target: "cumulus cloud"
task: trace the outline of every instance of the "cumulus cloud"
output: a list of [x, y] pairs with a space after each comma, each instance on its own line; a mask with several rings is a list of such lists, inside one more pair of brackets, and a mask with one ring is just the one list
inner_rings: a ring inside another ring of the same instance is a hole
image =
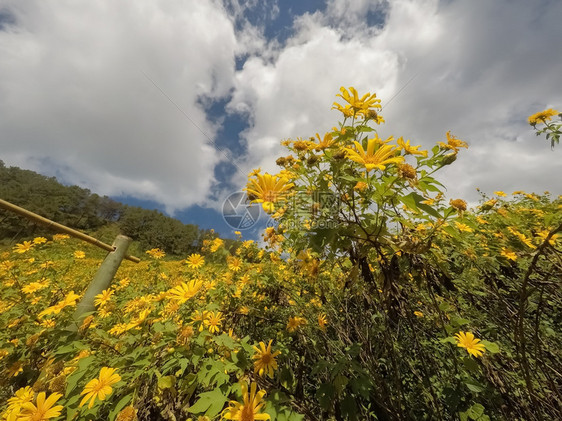
[[[546, 140], [536, 138], [525, 120], [528, 115], [549, 106], [561, 106], [562, 95], [556, 87], [562, 83], [562, 57], [558, 40], [562, 37], [562, 29], [556, 17], [562, 14], [562, 4], [558, 2], [460, 0], [452, 1], [423, 0], [367, 1], [331, 0], [325, 11], [299, 17], [295, 22], [295, 32], [272, 63], [254, 56], [236, 76], [234, 94], [230, 106], [232, 111], [244, 112], [251, 117], [252, 125], [244, 134], [250, 151], [246, 161], [274, 171], [273, 159], [281, 152], [277, 144], [284, 137], [307, 136], [330, 127], [337, 117], [329, 108], [340, 85], [354, 86], [360, 91], [376, 92], [383, 101], [383, 113], [388, 123], [379, 130], [384, 135], [403, 135], [428, 148], [445, 139], [445, 132], [449, 130], [470, 143], [469, 151], [462, 151], [457, 162], [442, 173], [450, 196], [477, 200], [476, 186], [487, 192], [499, 189], [541, 191], [545, 189], [561, 194], [559, 159], [552, 153]], [[380, 22], [369, 22], [368, 15], [380, 11]]]
[[[548, 141], [535, 137], [525, 117], [546, 107], [561, 107], [562, 55], [560, 50], [562, 3], [554, 1], [500, 0], [328, 0], [324, 9], [294, 17], [291, 34], [274, 39], [266, 37], [276, 19], [287, 19], [286, 3], [272, 0], [266, 2], [231, 0], [200, 2], [193, 0], [116, 2], [4, 0], [0, 9], [0, 158], [10, 165], [21, 165], [112, 196], [129, 195], [162, 203], [169, 212], [195, 204], [211, 205], [220, 191], [245, 184], [246, 173], [259, 165], [266, 171], [276, 171], [275, 158], [284, 152], [278, 143], [285, 138], [305, 137], [330, 130], [339, 118], [338, 112], [330, 109], [340, 86], [354, 86], [361, 92], [376, 92], [383, 102], [386, 124], [380, 128], [380, 136], [401, 135], [429, 149], [450, 130], [471, 145], [442, 175], [450, 196], [477, 200], [476, 186], [485, 191], [520, 189], [561, 193], [558, 150], [551, 152]], [[222, 152], [213, 144], [224, 120], [208, 109], [220, 100], [228, 102], [227, 112], [249, 123], [241, 135], [243, 156]], [[216, 179], [217, 167], [228, 161], [242, 168], [229, 180]]]
[[245, 115], [250, 119], [251, 127], [243, 134], [249, 151], [246, 163], [262, 167], [266, 170], [273, 171], [275, 158], [282, 150], [279, 145], [280, 139], [311, 136], [316, 133], [331, 130], [339, 114], [330, 109], [340, 85], [348, 86], [353, 85], [362, 90], [370, 89], [382, 93], [390, 93], [395, 89], [396, 79], [400, 64], [399, 55], [389, 50], [372, 48], [368, 40], [360, 39], [343, 40], [338, 29], [322, 25], [321, 15], [303, 15], [295, 23], [296, 32], [274, 61], [265, 60], [259, 56], [252, 57], [245, 62], [243, 69], [236, 74], [233, 96], [228, 109]]
[[[216, 3], [195, 1], [135, 2], [43, 1], [11, 0], [3, 5], [4, 13], [9, 13], [15, 24], [5, 26], [0, 35], [0, 113], [1, 157], [6, 163], [57, 175], [65, 182], [81, 184], [99, 193], [110, 195], [129, 195], [161, 202], [170, 211], [203, 201], [214, 182], [213, 170], [221, 159], [211, 141], [218, 127], [207, 117], [201, 101], [225, 97], [232, 85], [235, 51], [238, 47], [231, 21], [222, 7]], [[171, 98], [175, 106], [161, 91]]]

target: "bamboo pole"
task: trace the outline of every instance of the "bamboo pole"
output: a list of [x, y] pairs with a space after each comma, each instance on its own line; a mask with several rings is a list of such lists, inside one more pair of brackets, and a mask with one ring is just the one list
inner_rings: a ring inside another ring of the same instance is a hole
[[122, 235], [118, 235], [113, 243], [114, 251], [110, 252], [105, 259], [98, 270], [94, 278], [88, 287], [77, 307], [73, 317], [76, 325], [73, 329], [77, 328], [83, 320], [85, 314], [96, 310], [94, 303], [96, 295], [101, 294], [104, 290], [109, 288], [114, 277], [121, 263], [132, 240], [131, 238]]
[[[92, 237], [78, 231], [57, 223], [20, 207], [0, 199], [0, 208], [8, 210], [51, 228], [87, 242], [105, 250], [111, 252], [115, 251], [115, 247], [102, 242]], [[138, 264], [140, 259], [133, 256], [127, 255], [123, 258]]]

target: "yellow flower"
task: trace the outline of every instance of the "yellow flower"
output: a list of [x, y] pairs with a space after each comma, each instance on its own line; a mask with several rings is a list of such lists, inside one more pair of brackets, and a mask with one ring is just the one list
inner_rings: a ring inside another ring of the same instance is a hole
[[97, 306], [104, 306], [110, 300], [112, 295], [114, 294], [114, 290], [110, 289], [103, 290], [102, 293], [95, 296], [94, 304]]
[[255, 421], [269, 420], [272, 418], [268, 415], [260, 412], [265, 403], [262, 400], [266, 393], [263, 389], [257, 392], [257, 383], [251, 383], [250, 389], [250, 393], [248, 393], [248, 386], [246, 382], [244, 382], [239, 385], [241, 385], [243, 404], [233, 400], [229, 402], [229, 407], [224, 410], [221, 415], [223, 419], [242, 421]]
[[364, 182], [360, 181], [359, 182], [358, 181], [354, 187], [354, 190], [363, 191], [367, 189], [369, 185]]
[[[542, 230], [537, 232], [537, 236], [542, 240], [542, 242], [546, 241], [546, 239], [550, 233], [548, 230]], [[555, 245], [555, 243], [559, 236], [559, 234], [553, 234], [549, 241], [550, 246], [551, 245]]]
[[210, 247], [210, 251], [213, 253], [217, 251], [223, 244], [224, 246], [224, 242], [223, 240], [219, 238], [215, 238], [212, 242]]
[[21, 291], [26, 294], [31, 294], [35, 292], [48, 287], [50, 283], [48, 279], [44, 279], [36, 282], [32, 282], [22, 287]]
[[297, 138], [297, 140], [293, 142], [293, 148], [297, 151], [306, 151], [314, 149], [315, 142], [304, 140], [300, 138]]
[[194, 335], [194, 331], [193, 326], [189, 325], [185, 325], [187, 326], [182, 327], [180, 331], [178, 333], [176, 337], [176, 342], [180, 345], [187, 346], [191, 337]]
[[529, 116], [528, 120], [529, 124], [534, 126], [539, 123], [541, 122], [545, 122], [551, 120], [553, 116], [557, 115], [560, 113], [556, 110], [552, 109], [546, 109], [546, 110], [538, 112], [530, 116]]
[[415, 168], [409, 164], [405, 163], [406, 164], [398, 164], [398, 172], [399, 176], [411, 182], [413, 180], [415, 181], [417, 178], [417, 173]]
[[35, 405], [29, 401], [22, 405], [22, 411], [17, 420], [20, 421], [42, 421], [58, 417], [64, 407], [61, 405], [52, 406], [63, 396], [59, 393], [53, 393], [47, 399], [45, 391], [38, 394]]
[[33, 243], [36, 244], [42, 244], [47, 242], [47, 239], [43, 237], [37, 237], [33, 239]]
[[454, 208], [458, 210], [460, 212], [466, 211], [467, 207], [467, 202], [461, 199], [453, 199], [455, 200], [450, 200], [450, 205]]
[[462, 232], [472, 232], [473, 230], [467, 225], [462, 223], [456, 222], [455, 223], [456, 225], [458, 230]]
[[122, 288], [126, 288], [130, 283], [130, 282], [129, 278], [126, 277], [122, 279], [118, 282], [120, 290]]
[[92, 327], [92, 328], [96, 326], [96, 324], [91, 322], [95, 321], [94, 320], [94, 316], [92, 315], [88, 315], [83, 321], [80, 327], [79, 328], [79, 332], [83, 334], [87, 330]]
[[221, 330], [223, 316], [221, 312], [208, 312], [204, 321], [205, 326], [207, 326], [210, 333], [219, 333]]
[[40, 323], [40, 325], [47, 328], [51, 328], [55, 327], [56, 323], [54, 320], [50, 319], [46, 319]]
[[189, 268], [193, 269], [197, 269], [203, 266], [205, 261], [204, 257], [199, 254], [191, 254], [186, 260], [186, 262]]
[[327, 323], [328, 323], [326, 314], [322, 314], [318, 315], [318, 324], [321, 330], [325, 331]]
[[505, 192], [501, 191], [496, 191], [493, 193], [499, 197], [505, 197], [507, 196]]
[[107, 332], [111, 335], [119, 336], [120, 335], [129, 329], [127, 329], [127, 324], [125, 323], [120, 323], [115, 325]]
[[269, 213], [273, 212], [275, 208], [275, 203], [280, 201], [285, 197], [287, 193], [294, 185], [293, 183], [289, 183], [287, 178], [275, 175], [266, 174], [256, 174], [257, 179], [252, 178], [245, 189], [251, 201], [254, 202], [261, 203], [264, 210]]
[[145, 253], [148, 254], [152, 257], [156, 259], [160, 259], [164, 257], [165, 256], [165, 252], [159, 248], [154, 248], [150, 250], [145, 251], [147, 252]]
[[116, 421], [135, 421], [138, 419], [137, 416], [137, 411], [134, 407], [129, 405], [129, 406], [125, 407], [122, 411], [120, 411], [115, 420]]
[[15, 244], [17, 245], [13, 248], [14, 252], [21, 254], [25, 253], [31, 249], [34, 245], [31, 241], [25, 241], [21, 244]]
[[486, 211], [491, 209], [497, 203], [497, 199], [491, 199], [485, 202], [480, 206], [483, 211]]
[[457, 342], [457, 346], [465, 348], [469, 354], [478, 357], [482, 355], [485, 350], [485, 346], [480, 343], [480, 339], [476, 339], [471, 332], [463, 332], [461, 331], [455, 335]]
[[376, 99], [376, 94], [372, 94], [368, 93], [359, 98], [357, 91], [354, 87], [349, 87], [349, 91], [343, 87], [339, 88], [341, 93], [336, 95], [342, 98], [350, 105], [343, 106], [335, 102], [333, 103], [333, 107], [341, 111], [346, 117], [350, 116], [354, 116], [358, 114], [367, 115], [370, 108], [374, 108], [381, 109], [380, 99]]
[[254, 372], [261, 376], [267, 374], [271, 378], [273, 378], [274, 370], [276, 370], [278, 367], [275, 357], [281, 354], [281, 351], [275, 351], [273, 354], [271, 351], [271, 347], [273, 340], [270, 340], [266, 348], [264, 341], [259, 343], [260, 348], [253, 346], [253, 347], [256, 352], [253, 356], [254, 362]]
[[151, 312], [152, 312], [152, 308], [147, 308], [141, 311], [140, 311], [138, 315], [132, 318], [128, 324], [127, 322], [125, 329], [128, 330], [140, 326]]
[[505, 257], [510, 260], [514, 261], [517, 260], [517, 256], [516, 253], [510, 250], [506, 249], [502, 249], [500, 253], [501, 256]]
[[360, 142], [354, 141], [357, 151], [350, 148], [346, 150], [347, 157], [353, 161], [358, 163], [364, 165], [367, 171], [374, 169], [385, 170], [387, 164], [400, 163], [404, 161], [403, 156], [395, 156], [397, 150], [393, 145], [388, 145], [377, 136], [377, 137], [368, 140], [366, 152]]
[[347, 104], [343, 106], [335, 102], [334, 101], [332, 109], [336, 109], [340, 111], [346, 118], [349, 117], [353, 117], [355, 113], [355, 112], [352, 107], [348, 104]]
[[286, 327], [289, 332], [293, 332], [295, 331], [301, 326], [306, 324], [306, 319], [296, 316], [290, 318]]
[[53, 236], [53, 241], [61, 241], [70, 238], [70, 236], [66, 234], [56, 234], [54, 235]]
[[50, 267], [54, 266], [54, 262], [50, 260], [45, 262], [40, 265], [41, 268], [46, 269]]
[[34, 393], [31, 387], [27, 386], [17, 390], [12, 398], [8, 399], [7, 403], [8, 405], [5, 412], [2, 415], [2, 420], [13, 421], [17, 419], [21, 415], [21, 411], [24, 404], [31, 403], [34, 397]]
[[241, 268], [241, 261], [239, 258], [235, 257], [230, 257], [229, 255], [229, 258], [227, 260], [227, 265], [228, 267], [231, 271], [236, 272], [240, 270]]
[[[19, 374], [23, 372], [23, 363], [20, 361], [16, 361], [8, 367], [7, 367], [5, 371], [8, 377], [15, 377], [19, 375]], [[8, 342], [10, 342], [17, 346], [17, 345], [19, 341], [17, 338], [10, 341]]]
[[398, 148], [396, 149], [400, 150], [404, 150], [406, 154], [417, 155], [424, 156], [422, 157], [427, 157], [428, 153], [426, 150], [422, 151], [418, 151], [418, 150], [421, 146], [420, 145], [414, 146], [410, 145], [410, 140], [404, 141], [402, 137], [401, 137], [397, 139]]
[[76, 259], [81, 259], [85, 258], [85, 252], [78, 250], [73, 253], [75, 254], [73, 254]]
[[507, 227], [508, 231], [515, 236], [523, 243], [529, 247], [529, 248], [533, 249], [537, 248], [532, 243], [530, 239], [528, 238], [522, 233], [511, 227]]
[[333, 137], [331, 133], [326, 133], [321, 140], [319, 133], [315, 133], [318, 140], [318, 141], [317, 145], [315, 142], [314, 147], [315, 151], [320, 151], [324, 149], [328, 148], [333, 145], [334, 142]]
[[504, 208], [499, 208], [501, 209], [497, 209], [497, 213], [504, 217], [508, 217], [508, 211]]
[[85, 395], [78, 407], [82, 407], [89, 399], [90, 401], [88, 408], [92, 408], [97, 397], [101, 402], [112, 393], [112, 385], [120, 381], [121, 377], [115, 373], [115, 368], [103, 367], [100, 371], [99, 378], [89, 381], [80, 395]]
[[413, 313], [416, 317], [421, 318], [425, 317], [424, 316], [424, 314], [422, 312], [418, 311], [414, 311]]
[[450, 134], [450, 130], [446, 134], [447, 138], [447, 142], [446, 144], [443, 142], [439, 142], [439, 146], [444, 149], [449, 149], [454, 151], [455, 153], [458, 152], [459, 148], [463, 147], [464, 148], [468, 148], [468, 147], [467, 143], [466, 143], [461, 140]]
[[180, 305], [184, 303], [191, 298], [197, 294], [201, 287], [203, 283], [201, 280], [195, 279], [187, 283], [183, 282], [178, 286], [169, 291], [169, 295], [171, 299], [177, 300]]
[[76, 301], [81, 297], [73, 292], [75, 291], [70, 291], [63, 300], [54, 305], [47, 308], [39, 313], [38, 317], [41, 318], [46, 315], [53, 314], [59, 314], [64, 308], [68, 306], [72, 306], [76, 305]]

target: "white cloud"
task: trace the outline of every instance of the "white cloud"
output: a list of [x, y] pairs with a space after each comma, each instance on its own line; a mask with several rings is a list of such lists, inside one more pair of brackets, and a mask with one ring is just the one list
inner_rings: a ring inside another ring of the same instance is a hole
[[[260, 166], [265, 170], [276, 171], [274, 161], [283, 151], [279, 145], [281, 139], [325, 132], [336, 124], [339, 113], [330, 109], [340, 86], [354, 86], [361, 92], [375, 92], [382, 100], [387, 124], [380, 129], [382, 135], [402, 135], [429, 148], [450, 130], [471, 145], [441, 176], [452, 196], [476, 200], [476, 186], [486, 191], [523, 189], [561, 194], [559, 150], [551, 152], [547, 139], [534, 137], [525, 117], [544, 108], [562, 106], [562, 50], [561, 1], [498, 0], [493, 2], [482, 0], [328, 0], [325, 11], [295, 17], [294, 34], [283, 43], [264, 38], [264, 19], [273, 19], [284, 2], [270, 1], [269, 13], [258, 1], [227, 0], [208, 2], [171, 0], [130, 2], [50, 0], [3, 0], [3, 8], [14, 12], [17, 26], [5, 25], [0, 35], [0, 156], [6, 163], [61, 176], [65, 182], [78, 183], [104, 195], [124, 194], [162, 202], [170, 212], [196, 203], [209, 204], [208, 191], [222, 191], [212, 173], [225, 159], [207, 137], [214, 138], [222, 120], [212, 120], [201, 105], [232, 95], [228, 110], [249, 118], [250, 126], [242, 135], [249, 153], [237, 160], [244, 170], [235, 176], [235, 184], [244, 185], [247, 170]], [[243, 68], [236, 72], [234, 58], [250, 55]], [[181, 112], [145, 77], [145, 73], [176, 103]], [[256, 14], [258, 22], [248, 22], [247, 15]]]
[[[462, 151], [457, 162], [443, 171], [440, 177], [448, 187], [449, 196], [477, 200], [476, 186], [487, 192], [499, 189], [562, 192], [559, 161], [544, 138], [537, 139], [525, 120], [527, 116], [548, 106], [561, 107], [562, 94], [558, 88], [562, 81], [562, 57], [559, 41], [562, 37], [562, 27], [556, 16], [562, 16], [562, 2], [550, 2], [462, 0], [447, 2], [433, 0], [397, 0], [389, 2], [384, 27], [366, 28], [366, 14], [381, 7], [382, 1], [331, 0], [326, 12], [303, 16], [295, 22], [295, 34], [273, 62], [266, 62], [255, 56], [236, 76], [235, 91], [231, 104], [232, 110], [244, 110], [251, 115], [253, 124], [245, 134], [249, 149], [248, 162], [274, 171], [274, 159], [282, 152], [277, 142], [284, 137], [307, 136], [332, 127], [339, 116], [329, 109], [340, 85], [355, 86], [360, 92], [375, 91], [387, 106], [382, 112], [388, 123], [380, 129], [382, 135], [403, 135], [428, 148], [445, 139], [445, 132], [449, 130], [471, 144], [469, 150]], [[338, 15], [346, 25], [336, 23]]]
[[399, 63], [398, 55], [388, 50], [371, 48], [367, 40], [355, 39], [342, 42], [339, 30], [321, 25], [317, 15], [305, 15], [296, 22], [297, 32], [273, 63], [256, 56], [247, 60], [242, 71], [237, 72], [234, 93], [230, 105], [230, 110], [247, 114], [252, 124], [245, 136], [249, 152], [248, 165], [261, 166], [270, 171], [274, 170], [274, 160], [282, 151], [279, 145], [281, 139], [300, 136], [304, 137], [329, 130], [335, 125], [339, 113], [330, 110], [340, 85], [348, 86], [353, 84], [359, 89], [371, 89], [381, 93], [390, 92], [394, 89]]
[[[1, 158], [10, 164], [52, 173], [56, 170], [66, 182], [79, 182], [97, 192], [110, 195], [126, 194], [162, 202], [169, 211], [203, 201], [214, 181], [213, 171], [220, 158], [202, 131], [212, 138], [216, 129], [197, 101], [202, 97], [218, 98], [229, 93], [234, 72], [234, 53], [238, 47], [231, 21], [221, 7], [210, 2], [189, 1], [137, 2], [42, 1], [13, 0], [3, 4], [16, 15], [17, 26], [0, 33], [0, 112]], [[193, 123], [184, 115], [146, 78], [145, 74], [172, 98]]]

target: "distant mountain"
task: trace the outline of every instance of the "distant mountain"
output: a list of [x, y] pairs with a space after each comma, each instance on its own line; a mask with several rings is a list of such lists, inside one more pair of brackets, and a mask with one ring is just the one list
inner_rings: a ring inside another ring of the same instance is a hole
[[[196, 225], [183, 223], [156, 210], [149, 210], [139, 207], [126, 205], [105, 196], [100, 196], [77, 186], [64, 186], [53, 177], [46, 177], [35, 172], [14, 167], [7, 167], [0, 159], [0, 198], [66, 226], [86, 232], [107, 232], [107, 230], [119, 232], [132, 238], [136, 241], [140, 249], [161, 248], [169, 254], [184, 255], [200, 250], [203, 240], [218, 236], [211, 230], [202, 230]], [[54, 234], [51, 230], [10, 212], [0, 209], [0, 241], [18, 240], [32, 236]]]

